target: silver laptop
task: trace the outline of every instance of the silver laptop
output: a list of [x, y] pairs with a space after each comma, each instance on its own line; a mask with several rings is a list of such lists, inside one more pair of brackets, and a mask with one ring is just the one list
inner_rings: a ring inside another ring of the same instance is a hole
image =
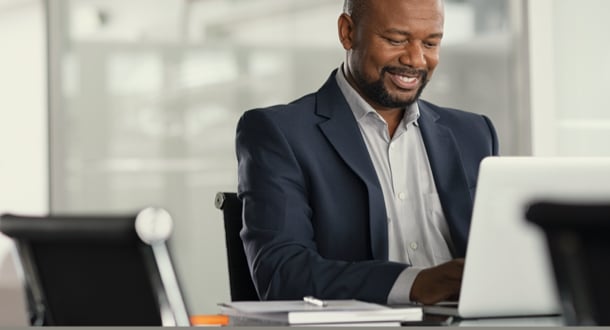
[[547, 199], [573, 201], [607, 201], [610, 197], [610, 158], [503, 157], [488, 157], [481, 163], [459, 302], [454, 306], [438, 305], [425, 307], [425, 312], [433, 314], [444, 314], [467, 318], [504, 317], [560, 314], [559, 298], [543, 232], [525, 220], [525, 212], [528, 205], [538, 199]]

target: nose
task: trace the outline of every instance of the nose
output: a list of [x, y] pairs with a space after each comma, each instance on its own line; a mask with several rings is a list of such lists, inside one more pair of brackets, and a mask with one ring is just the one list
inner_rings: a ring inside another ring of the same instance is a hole
[[413, 68], [425, 68], [426, 64], [426, 61], [423, 48], [421, 44], [413, 42], [415, 43], [408, 43], [405, 47], [399, 59], [400, 63], [404, 65], [409, 66]]

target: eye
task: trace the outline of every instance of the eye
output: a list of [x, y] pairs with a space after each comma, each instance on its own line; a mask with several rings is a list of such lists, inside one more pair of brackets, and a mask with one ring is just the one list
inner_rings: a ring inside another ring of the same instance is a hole
[[440, 43], [431, 41], [427, 41], [423, 43], [424, 47], [428, 48], [429, 49], [433, 49], [438, 47]]
[[385, 37], [384, 39], [391, 45], [396, 46], [400, 46], [405, 44], [409, 42], [408, 41], [407, 39], [398, 40], [391, 38]]

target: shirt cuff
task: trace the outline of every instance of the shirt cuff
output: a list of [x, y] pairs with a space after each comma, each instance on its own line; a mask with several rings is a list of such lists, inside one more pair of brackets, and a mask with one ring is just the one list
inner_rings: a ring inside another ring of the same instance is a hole
[[419, 267], [408, 267], [400, 273], [395, 282], [388, 296], [387, 301], [388, 305], [402, 304], [406, 304], [413, 303], [410, 299], [410, 292], [414, 281], [416, 277], [423, 268]]

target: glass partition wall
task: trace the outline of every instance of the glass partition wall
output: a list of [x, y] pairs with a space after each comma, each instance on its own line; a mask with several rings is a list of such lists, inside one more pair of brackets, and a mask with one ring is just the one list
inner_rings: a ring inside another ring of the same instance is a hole
[[[343, 59], [344, 53], [337, 39], [336, 22], [343, 2], [338, 0], [47, 0], [49, 31], [51, 210], [55, 212], [126, 212], [152, 205], [166, 208], [175, 218], [175, 229], [170, 244], [192, 313], [212, 313], [217, 311], [216, 303], [229, 299], [227, 270], [221, 213], [213, 207], [213, 199], [216, 191], [236, 191], [235, 127], [241, 112], [251, 108], [286, 102], [318, 88]], [[528, 113], [526, 43], [522, 27], [523, 1], [501, 0], [446, 0], [446, 24], [441, 63], [424, 97], [439, 104], [487, 114], [494, 120], [499, 132], [503, 154], [529, 154], [530, 148]]]

